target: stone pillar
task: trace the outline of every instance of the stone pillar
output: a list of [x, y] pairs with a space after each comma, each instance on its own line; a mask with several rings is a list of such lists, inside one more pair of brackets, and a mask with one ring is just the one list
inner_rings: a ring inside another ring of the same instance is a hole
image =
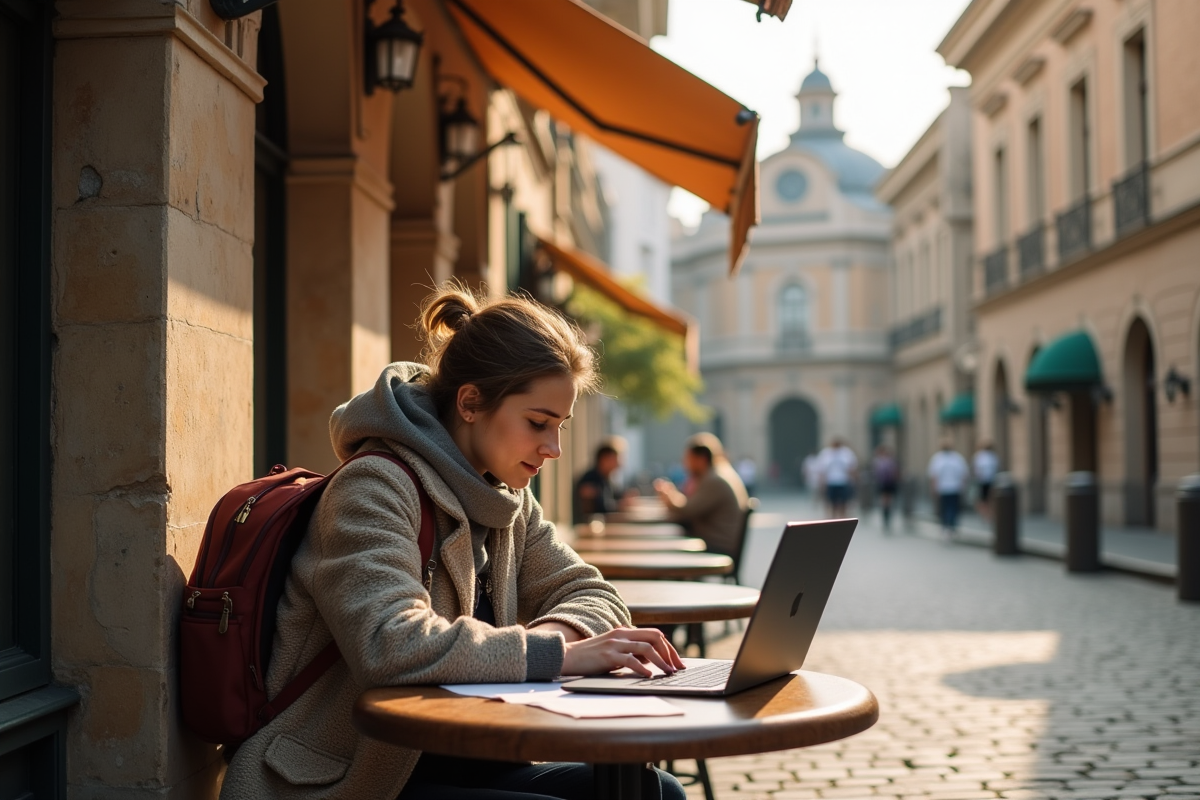
[[53, 368], [52, 631], [54, 680], [78, 688], [83, 700], [70, 716], [67, 752], [70, 797], [215, 797], [221, 766], [218, 751], [182, 731], [178, 722], [175, 632], [182, 591], [212, 505], [231, 484], [250, 479], [252, 452], [252, 264], [255, 108], [264, 85], [253, 68], [258, 16], [228, 25], [213, 17], [207, 3], [93, 2], [57, 2], [54, 76], [52, 322], [56, 339]]
[[365, 159], [357, 156], [331, 157], [293, 157], [287, 182], [287, 295], [289, 413], [288, 456], [291, 463], [326, 472], [338, 464], [328, 437], [328, 421], [332, 409], [371, 386], [391, 358], [388, 248], [392, 194], [391, 183]]
[[437, 285], [451, 276], [458, 257], [459, 241], [455, 234], [438, 231], [432, 219], [393, 219], [391, 223], [390, 282], [391, 306], [391, 356], [393, 360], [417, 360], [421, 346], [416, 329], [412, 327], [429, 287]]

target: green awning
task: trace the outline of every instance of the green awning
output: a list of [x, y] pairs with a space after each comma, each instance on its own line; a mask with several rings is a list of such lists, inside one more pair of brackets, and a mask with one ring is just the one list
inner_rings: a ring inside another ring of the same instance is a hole
[[898, 404], [892, 403], [878, 407], [872, 414], [870, 421], [873, 426], [882, 427], [900, 427], [902, 424], [902, 415], [901, 410]]
[[973, 422], [975, 417], [975, 405], [973, 393], [962, 393], [955, 396], [942, 410], [940, 416], [942, 422], [949, 424]]
[[1030, 392], [1080, 391], [1103, 385], [1103, 379], [1099, 357], [1090, 337], [1086, 331], [1078, 330], [1060, 337], [1038, 351], [1032, 360], [1025, 376], [1025, 389]]

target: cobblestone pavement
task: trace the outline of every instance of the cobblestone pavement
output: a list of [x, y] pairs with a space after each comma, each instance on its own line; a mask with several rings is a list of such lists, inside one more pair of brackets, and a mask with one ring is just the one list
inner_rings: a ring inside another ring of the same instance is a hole
[[[872, 688], [879, 700], [882, 714], [876, 727], [851, 739], [806, 749], [708, 761], [718, 799], [913, 798], [923, 800], [1058, 800], [1157, 798], [1200, 800], [1200, 604], [1178, 604], [1170, 586], [1112, 573], [1069, 577], [1056, 562], [1030, 557], [999, 559], [984, 550], [898, 534], [885, 536], [877, 526], [863, 525], [856, 535], [805, 667], [850, 677]], [[807, 502], [768, 497], [754, 535], [745, 582], [760, 580], [785, 517], [805, 515]], [[737, 641], [733, 636], [709, 646], [712, 657], [733, 657]], [[703, 797], [698, 787], [689, 787], [689, 797]]]

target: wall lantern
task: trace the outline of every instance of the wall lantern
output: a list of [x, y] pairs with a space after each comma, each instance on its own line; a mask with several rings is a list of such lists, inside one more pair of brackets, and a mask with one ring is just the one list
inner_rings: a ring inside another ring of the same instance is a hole
[[[474, 164], [484, 158], [499, 146], [517, 143], [516, 134], [510, 132], [500, 140], [480, 150], [481, 126], [479, 121], [467, 108], [466, 99], [468, 84], [464, 78], [454, 75], [438, 75], [437, 83], [448, 82], [458, 83], [460, 90], [459, 97], [451, 110], [442, 112], [439, 118], [442, 151], [441, 156], [443, 171], [440, 176], [441, 181], [452, 180]], [[439, 99], [444, 108], [445, 97]]]
[[403, 20], [402, 0], [397, 0], [387, 21], [377, 27], [370, 17], [370, 7], [375, 0], [365, 0], [366, 17], [365, 22], [365, 93], [371, 96], [376, 86], [381, 86], [395, 93], [410, 87], [413, 82], [423, 40], [423, 33], [414, 30]]
[[479, 122], [467, 109], [464, 97], [460, 97], [453, 110], [441, 116], [444, 146], [443, 161], [461, 164], [477, 154], [480, 126]]
[[1181, 393], [1186, 396], [1190, 394], [1190, 379], [1180, 374], [1172, 365], [1168, 370], [1164, 378], [1163, 386], [1166, 397], [1169, 403], [1173, 403], [1177, 395]]

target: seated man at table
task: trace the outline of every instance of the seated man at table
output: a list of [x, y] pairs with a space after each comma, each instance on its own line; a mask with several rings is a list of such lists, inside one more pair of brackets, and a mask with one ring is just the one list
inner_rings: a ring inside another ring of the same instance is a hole
[[581, 475], [575, 484], [574, 499], [573, 520], [576, 524], [589, 522], [595, 515], [618, 511], [620, 491], [615, 481], [617, 472], [622, 464], [624, 448], [624, 440], [615, 436], [603, 441], [596, 450], [595, 459], [592, 467]]
[[683, 458], [683, 464], [688, 474], [687, 491], [683, 493], [669, 481], [661, 479], [655, 482], [656, 491], [666, 507], [670, 519], [687, 525], [692, 534], [704, 540], [709, 551], [735, 557], [739, 548], [743, 513], [748, 504], [748, 497], [742, 481], [726, 459], [719, 439], [712, 434], [702, 433], [688, 439]]

